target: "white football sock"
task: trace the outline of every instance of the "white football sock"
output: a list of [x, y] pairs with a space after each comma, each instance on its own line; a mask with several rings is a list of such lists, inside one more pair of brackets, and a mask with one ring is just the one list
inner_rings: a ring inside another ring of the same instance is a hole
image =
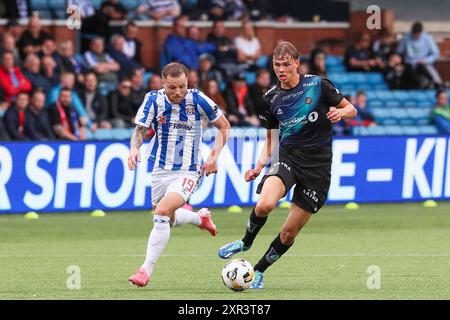
[[175, 211], [175, 217], [174, 221], [173, 226], [174, 227], [185, 224], [193, 224], [198, 226], [200, 225], [202, 221], [200, 217], [197, 212], [195, 212], [182, 208], [180, 208]]
[[146, 258], [142, 266], [150, 277], [151, 273], [152, 275], [153, 268], [166, 246], [170, 237], [170, 218], [166, 216], [154, 215], [154, 225], [149, 237], [148, 242]]

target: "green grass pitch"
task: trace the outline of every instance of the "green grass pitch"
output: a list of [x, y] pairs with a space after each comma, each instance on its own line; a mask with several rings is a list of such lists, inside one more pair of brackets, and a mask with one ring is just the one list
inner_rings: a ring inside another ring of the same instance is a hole
[[[0, 299], [246, 299], [450, 299], [450, 203], [439, 203], [437, 208], [425, 208], [420, 204], [396, 204], [362, 205], [359, 210], [347, 210], [342, 206], [326, 206], [320, 213], [313, 217], [297, 239], [293, 247], [274, 265], [266, 271], [265, 289], [257, 291], [231, 292], [221, 283], [220, 272], [225, 262], [215, 254], [221, 245], [242, 237], [250, 208], [238, 214], [227, 213], [225, 209], [213, 209], [214, 218], [219, 230], [218, 236], [213, 237], [193, 226], [183, 226], [172, 230], [168, 247], [156, 266], [150, 284], [145, 288], [135, 288], [126, 280], [143, 261], [149, 232], [152, 227], [151, 214], [147, 212], [108, 212], [104, 218], [93, 218], [87, 213], [59, 214], [41, 214], [39, 220], [25, 220], [22, 215], [0, 215]], [[237, 255], [255, 264], [280, 229], [288, 211], [284, 209], [275, 209], [250, 251]], [[79, 266], [81, 271], [81, 289], [67, 289], [67, 268], [72, 265]], [[381, 273], [381, 289], [368, 289], [369, 266], [378, 266]]]

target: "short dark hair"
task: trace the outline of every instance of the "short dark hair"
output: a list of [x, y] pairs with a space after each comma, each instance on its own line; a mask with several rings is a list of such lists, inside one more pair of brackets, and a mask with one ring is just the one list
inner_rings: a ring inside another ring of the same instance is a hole
[[365, 91], [361, 90], [359, 90], [359, 92], [358, 90], [355, 96], [355, 97], [359, 97], [359, 96], [363, 95], [367, 97], [367, 95]]
[[440, 89], [436, 91], [436, 93], [435, 97], [438, 98], [441, 94], [446, 93], [448, 92], [444, 89]]
[[168, 64], [162, 69], [162, 76], [165, 80], [168, 76], [173, 77], [178, 77], [182, 74], [184, 73], [187, 79], [189, 72], [189, 71], [187, 67], [181, 63], [177, 62], [173, 62]]
[[412, 25], [411, 32], [415, 34], [420, 33], [423, 31], [423, 24], [419, 21], [417, 21]]
[[295, 46], [291, 43], [286, 41], [282, 41], [282, 42], [278, 44], [274, 50], [273, 54], [273, 58], [276, 59], [282, 59], [286, 57], [291, 57], [295, 60], [299, 60], [299, 53]]
[[60, 91], [60, 94], [65, 91], [67, 91], [71, 93], [72, 93], [72, 90], [67, 87], [62, 87]]

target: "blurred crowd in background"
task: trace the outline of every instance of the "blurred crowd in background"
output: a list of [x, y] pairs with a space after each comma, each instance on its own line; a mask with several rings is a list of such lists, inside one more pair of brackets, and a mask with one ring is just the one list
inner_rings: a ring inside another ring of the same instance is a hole
[[[277, 83], [270, 57], [262, 54], [260, 39], [256, 36], [252, 20], [266, 19], [288, 22], [292, 19], [283, 8], [273, 9], [270, 1], [262, 0], [185, 1], [165, 0], [148, 0], [131, 12], [118, 0], [104, 1], [97, 11], [90, 0], [69, 0], [68, 4], [80, 5], [82, 16], [81, 36], [79, 48], [69, 39], [57, 43], [51, 35], [42, 30], [40, 14], [32, 14], [27, 0], [7, 0], [3, 4], [9, 16], [2, 12], [9, 20], [6, 30], [0, 38], [0, 140], [88, 140], [97, 129], [132, 128], [135, 115], [147, 91], [161, 89], [160, 66], [173, 61], [183, 62], [190, 70], [188, 80], [189, 88], [199, 88], [219, 105], [233, 126], [248, 127], [259, 127], [258, 110], [263, 104], [262, 95]], [[346, 50], [344, 60], [346, 71], [381, 72], [390, 89], [435, 89], [437, 104], [430, 115], [430, 122], [435, 123], [442, 132], [450, 133], [450, 109], [447, 90], [433, 64], [439, 57], [439, 50], [432, 36], [425, 32], [422, 23], [416, 22], [411, 26], [411, 31], [400, 38], [384, 29], [374, 39], [364, 32]], [[149, 69], [143, 67], [140, 53], [141, 45], [135, 20], [142, 19], [167, 20], [173, 22], [173, 30], [166, 39], [162, 51], [160, 64]], [[353, 126], [377, 126], [374, 116], [366, 108], [367, 94], [359, 90], [355, 95], [346, 97], [358, 108], [358, 118], [336, 124], [336, 134], [349, 135]], [[299, 74], [309, 73], [327, 77], [326, 52], [318, 47], [308, 56], [302, 56]], [[232, 39], [226, 35], [225, 20], [242, 20], [241, 34]], [[213, 20], [212, 31], [202, 39], [198, 27], [189, 24], [189, 20], [207, 20]], [[124, 27], [110, 28], [110, 21], [128, 19]], [[23, 26], [18, 23], [19, 18], [29, 18], [28, 26]], [[248, 78], [250, 72], [256, 76], [250, 82]]]

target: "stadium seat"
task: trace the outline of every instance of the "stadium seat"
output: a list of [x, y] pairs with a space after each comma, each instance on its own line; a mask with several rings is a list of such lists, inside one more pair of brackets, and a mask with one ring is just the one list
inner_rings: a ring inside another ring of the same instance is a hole
[[384, 126], [380, 126], [376, 125], [377, 126], [366, 127], [368, 135], [386, 135], [386, 130]]
[[136, 9], [140, 4], [139, 0], [121, 0], [121, 4], [129, 11], [135, 11]]
[[327, 55], [326, 58], [325, 63], [327, 67], [329, 67], [338, 65], [342, 65], [343, 63], [343, 57], [339, 56], [331, 55]]
[[410, 99], [410, 95], [407, 91], [403, 90], [392, 90], [394, 96], [397, 101], [406, 101]]
[[392, 108], [391, 111], [392, 116], [399, 124], [404, 125], [412, 125], [414, 124], [414, 120], [410, 117], [408, 112], [405, 109], [401, 108]]
[[366, 81], [370, 83], [375, 85], [376, 84], [382, 84], [386, 83], [384, 81], [383, 75], [380, 73], [372, 72], [366, 74]]
[[367, 104], [367, 105], [369, 109], [382, 108], [384, 107], [384, 103], [382, 101], [378, 100], [369, 100]]
[[[42, 11], [40, 10], [49, 11], [49, 5], [47, 0], [31, 0], [31, 7], [33, 10]], [[40, 14], [41, 19], [42, 17], [41, 12], [39, 12]]]
[[395, 125], [389, 125], [391, 126], [386, 126], [384, 127], [386, 135], [400, 135], [404, 134], [402, 126]]
[[327, 72], [334, 73], [345, 73], [346, 71], [345, 66], [343, 65], [333, 65], [335, 66], [326, 67]]
[[66, 0], [50, 0], [48, 1], [49, 5], [49, 8], [54, 11], [59, 10], [65, 11], [67, 7], [66, 4]]
[[377, 90], [376, 92], [377, 98], [383, 101], [392, 101], [394, 99], [394, 95], [393, 95], [392, 91], [386, 90]]
[[420, 134], [428, 135], [432, 135], [437, 134], [439, 133], [436, 127], [434, 126], [428, 125], [424, 125], [426, 126], [418, 126]]
[[419, 108], [428, 109], [432, 108], [434, 106], [434, 102], [433, 101], [429, 101], [425, 100], [426, 101], [421, 101], [417, 103], [417, 107]]
[[250, 71], [246, 71], [245, 74], [245, 80], [247, 84], [251, 85], [255, 83], [256, 81], [256, 72]]
[[409, 108], [404, 110], [408, 111], [407, 112], [410, 118], [414, 120], [415, 124], [420, 125], [425, 125], [429, 124], [430, 120], [430, 112], [428, 109], [418, 108]]
[[52, 13], [50, 10], [39, 10], [39, 15], [40, 19], [46, 19], [44, 20], [51, 19], [53, 18]]
[[406, 135], [416, 135], [420, 134], [419, 128], [416, 126], [404, 126], [403, 129], [403, 133]]
[[268, 61], [269, 57], [266, 55], [262, 55], [257, 59], [256, 63], [257, 67], [262, 68], [266, 68]]
[[386, 101], [385, 104], [386, 108], [399, 108], [401, 106], [400, 102], [395, 100], [390, 100], [392, 101]]
[[403, 101], [402, 106], [405, 108], [413, 108], [417, 107], [417, 105], [416, 101], [412, 100], [406, 100], [408, 101]]
[[388, 121], [390, 120], [394, 120], [390, 109], [382, 108], [375, 108], [371, 110], [372, 113], [375, 118], [376, 122], [380, 124], [394, 124], [397, 122], [393, 121]]
[[149, 81], [153, 74], [153, 72], [147, 71], [143, 74], [143, 84], [144, 88], [147, 88], [148, 84]]
[[91, 0], [92, 3], [95, 9], [99, 9], [103, 0]]
[[112, 138], [112, 134], [110, 129], [97, 129], [93, 134], [92, 138], [96, 140], [111, 140]]

